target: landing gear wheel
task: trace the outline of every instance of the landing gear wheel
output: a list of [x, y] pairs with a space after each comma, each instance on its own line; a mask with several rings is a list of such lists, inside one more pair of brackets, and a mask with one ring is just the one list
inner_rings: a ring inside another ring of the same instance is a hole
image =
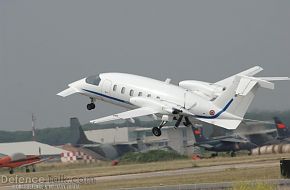
[[157, 127], [153, 127], [152, 129], [152, 133], [156, 136], [161, 136], [161, 130]]
[[29, 173], [30, 172], [29, 168], [26, 168], [26, 173]]
[[87, 104], [87, 109], [90, 110], [95, 109], [95, 104], [93, 103], [89, 103], [91, 104]]
[[12, 174], [14, 173], [14, 170], [12, 169], [10, 169], [9, 173]]
[[36, 169], [34, 168], [32, 168], [32, 172], [36, 172]]

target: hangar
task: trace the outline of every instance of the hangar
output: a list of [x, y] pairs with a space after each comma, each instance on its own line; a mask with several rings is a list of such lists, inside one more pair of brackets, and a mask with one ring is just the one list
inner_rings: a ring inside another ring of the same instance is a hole
[[66, 150], [38, 142], [34, 141], [25, 141], [27, 142], [22, 142], [4, 143], [0, 143], [0, 154], [6, 155], [10, 155], [14, 153], [22, 153], [26, 155], [34, 155], [53, 156], [53, 155], [57, 156], [61, 155], [61, 153], [67, 152]]

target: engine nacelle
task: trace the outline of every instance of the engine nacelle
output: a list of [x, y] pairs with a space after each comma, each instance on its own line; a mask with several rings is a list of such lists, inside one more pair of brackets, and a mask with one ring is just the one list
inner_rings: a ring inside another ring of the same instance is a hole
[[207, 96], [211, 98], [214, 98], [220, 95], [220, 93], [227, 89], [226, 88], [222, 86], [215, 84], [205, 82], [201, 81], [189, 80], [185, 80], [187, 81], [181, 81], [179, 84], [180, 87], [193, 91], [195, 91], [201, 93], [202, 93]]

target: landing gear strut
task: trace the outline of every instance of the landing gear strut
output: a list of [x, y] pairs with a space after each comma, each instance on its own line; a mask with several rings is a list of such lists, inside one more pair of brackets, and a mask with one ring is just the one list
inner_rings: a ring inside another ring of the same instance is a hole
[[152, 133], [156, 136], [161, 136], [162, 132], [161, 134], [161, 128], [168, 122], [166, 121], [162, 121], [159, 126], [160, 127], [153, 127], [152, 129]]
[[187, 116], [185, 118], [185, 122], [182, 123], [187, 127], [192, 126], [193, 125]]
[[180, 115], [180, 116], [177, 120], [174, 127], [176, 130], [178, 128], [183, 118], [183, 115]]
[[91, 99], [91, 103], [89, 104], [87, 104], [87, 109], [90, 110], [95, 109], [94, 99], [93, 98], [89, 98]]

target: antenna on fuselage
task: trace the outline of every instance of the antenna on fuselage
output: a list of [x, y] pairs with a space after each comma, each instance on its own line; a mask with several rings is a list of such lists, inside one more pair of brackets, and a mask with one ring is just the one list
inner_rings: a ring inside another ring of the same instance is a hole
[[165, 83], [169, 84], [171, 81], [170, 77], [169, 79], [168, 77], [165, 81]]

